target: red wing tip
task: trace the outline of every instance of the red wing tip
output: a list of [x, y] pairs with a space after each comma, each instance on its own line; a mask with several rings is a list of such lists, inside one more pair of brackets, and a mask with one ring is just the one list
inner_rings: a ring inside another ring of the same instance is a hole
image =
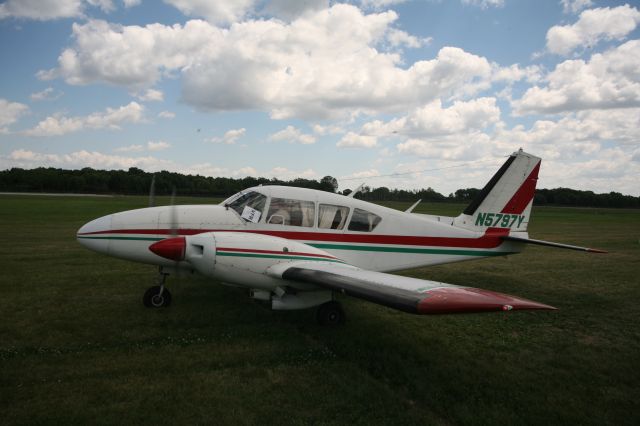
[[609, 252], [607, 251], [598, 249], [588, 248], [587, 248], [586, 252], [595, 253], [606, 254]]
[[421, 314], [475, 313], [476, 312], [493, 312], [517, 310], [557, 310], [557, 308], [544, 304], [500, 293], [475, 288], [455, 287], [450, 287], [430, 290], [426, 292], [426, 297], [418, 303], [417, 312]]

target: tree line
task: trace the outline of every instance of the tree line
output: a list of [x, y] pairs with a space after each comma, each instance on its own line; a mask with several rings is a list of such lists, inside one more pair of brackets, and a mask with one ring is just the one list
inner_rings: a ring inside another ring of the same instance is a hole
[[[0, 192], [44, 192], [143, 195], [148, 194], [153, 180], [156, 195], [170, 195], [174, 187], [179, 195], [192, 196], [227, 197], [241, 190], [258, 185], [279, 185], [303, 187], [331, 192], [337, 192], [338, 181], [329, 175], [319, 180], [299, 178], [287, 181], [258, 177], [232, 178], [189, 175], [165, 171], [149, 173], [133, 166], [127, 170], [98, 170], [91, 168], [85, 168], [78, 170], [68, 170], [53, 168], [42, 168], [28, 169], [14, 168], [0, 172]], [[534, 200], [535, 205], [552, 205], [594, 207], [640, 208], [640, 198], [615, 192], [597, 194], [593, 192], [564, 188], [537, 189]], [[365, 185], [355, 197], [369, 201], [413, 201], [420, 199], [426, 202], [452, 202], [469, 203], [479, 193], [480, 189], [474, 188], [460, 189], [446, 196], [430, 188], [416, 190], [390, 189], [386, 187], [371, 188]], [[346, 195], [352, 191], [346, 188], [342, 193]]]

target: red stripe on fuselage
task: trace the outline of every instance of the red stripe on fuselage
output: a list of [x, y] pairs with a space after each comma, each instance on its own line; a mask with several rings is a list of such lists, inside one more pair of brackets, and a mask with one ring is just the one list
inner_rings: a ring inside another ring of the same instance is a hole
[[[199, 229], [181, 229], [177, 230], [177, 235], [194, 235], [209, 232], [242, 232], [273, 236], [294, 240], [305, 241], [375, 244], [443, 247], [453, 247], [486, 249], [495, 248], [503, 244], [500, 236], [509, 234], [509, 229], [493, 228], [488, 228], [483, 236], [476, 238], [415, 236], [332, 233], [285, 231], [257, 230]], [[168, 229], [120, 229], [116, 230], [98, 231], [78, 235], [121, 234], [166, 235], [176, 235], [176, 230]]]
[[501, 211], [501, 213], [514, 214], [521, 214], [525, 209], [534, 196], [540, 166], [541, 162], [539, 161], [528, 177]]

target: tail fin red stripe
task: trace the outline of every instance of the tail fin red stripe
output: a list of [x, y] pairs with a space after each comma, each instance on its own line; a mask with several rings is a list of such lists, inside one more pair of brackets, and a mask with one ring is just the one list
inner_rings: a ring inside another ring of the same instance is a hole
[[540, 165], [540, 161], [531, 172], [528, 178], [527, 178], [502, 210], [501, 213], [514, 214], [521, 214], [534, 196]]

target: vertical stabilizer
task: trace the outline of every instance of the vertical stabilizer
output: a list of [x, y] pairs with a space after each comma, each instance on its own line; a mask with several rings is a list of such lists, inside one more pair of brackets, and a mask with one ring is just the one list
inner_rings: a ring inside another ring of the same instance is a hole
[[530, 216], [541, 160], [540, 158], [519, 150], [512, 154], [471, 203], [454, 221], [454, 225], [467, 229], [483, 232], [490, 228], [495, 228], [509, 230], [515, 232], [522, 232], [526, 231]]

